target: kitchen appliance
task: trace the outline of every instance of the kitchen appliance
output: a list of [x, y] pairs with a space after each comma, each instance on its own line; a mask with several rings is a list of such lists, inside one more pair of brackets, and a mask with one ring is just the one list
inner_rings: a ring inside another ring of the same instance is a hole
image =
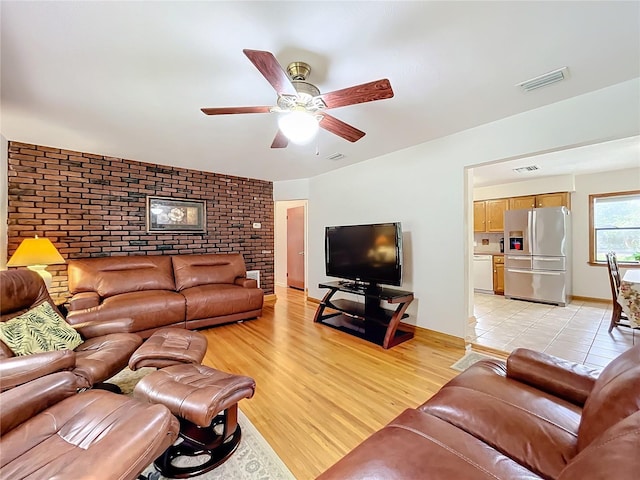
[[505, 298], [523, 299], [565, 306], [571, 294], [571, 216], [566, 207], [550, 207], [525, 210], [509, 210], [505, 212]]
[[493, 276], [492, 255], [488, 254], [487, 255], [475, 254], [473, 258], [474, 291], [485, 293], [493, 293]]

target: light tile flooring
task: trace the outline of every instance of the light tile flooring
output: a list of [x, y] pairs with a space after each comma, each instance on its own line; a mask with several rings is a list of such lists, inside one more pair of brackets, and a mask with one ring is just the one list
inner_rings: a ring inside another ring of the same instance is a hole
[[615, 327], [610, 335], [608, 331], [611, 315], [611, 305], [607, 303], [584, 301], [574, 301], [564, 307], [507, 299], [502, 296], [475, 293], [474, 314], [476, 321], [468, 325], [467, 340], [476, 344], [509, 352], [520, 346], [542, 351], [569, 360], [592, 366], [602, 367], [621, 353], [635, 344], [640, 344], [640, 330], [633, 330], [623, 327]]

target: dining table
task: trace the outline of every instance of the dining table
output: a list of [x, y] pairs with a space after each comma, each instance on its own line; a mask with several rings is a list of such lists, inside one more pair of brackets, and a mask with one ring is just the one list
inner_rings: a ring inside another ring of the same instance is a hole
[[630, 326], [633, 328], [640, 328], [640, 269], [628, 269], [621, 280], [620, 290], [617, 299], [618, 302], [621, 306], [623, 311], [628, 317]]

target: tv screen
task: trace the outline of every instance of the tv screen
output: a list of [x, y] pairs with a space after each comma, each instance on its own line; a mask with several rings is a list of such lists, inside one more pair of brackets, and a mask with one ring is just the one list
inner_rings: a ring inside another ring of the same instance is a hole
[[325, 247], [326, 275], [334, 277], [359, 281], [370, 284], [383, 284], [400, 286], [402, 282], [402, 234], [400, 222], [388, 223], [326, 227], [325, 236]]

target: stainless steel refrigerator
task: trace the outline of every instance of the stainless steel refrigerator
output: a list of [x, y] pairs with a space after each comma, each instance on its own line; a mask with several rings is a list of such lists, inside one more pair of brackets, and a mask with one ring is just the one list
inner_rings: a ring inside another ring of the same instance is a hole
[[505, 254], [505, 297], [510, 298], [536, 301], [564, 306], [570, 301], [571, 291], [571, 216], [566, 207], [551, 207], [526, 210], [509, 210], [505, 212], [504, 222]]

